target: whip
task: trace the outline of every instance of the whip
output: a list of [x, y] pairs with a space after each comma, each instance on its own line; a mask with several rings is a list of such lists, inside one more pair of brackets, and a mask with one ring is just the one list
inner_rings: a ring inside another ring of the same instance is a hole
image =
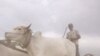
[[63, 39], [65, 36], [67, 31], [67, 27], [66, 27], [63, 35]]

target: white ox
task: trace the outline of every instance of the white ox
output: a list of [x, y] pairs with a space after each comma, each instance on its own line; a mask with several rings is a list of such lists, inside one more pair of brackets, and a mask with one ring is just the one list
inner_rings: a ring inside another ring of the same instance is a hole
[[[75, 46], [72, 42], [66, 39], [62, 38], [45, 38], [41, 36], [41, 33], [35, 33], [33, 37], [32, 34], [32, 33], [30, 29], [29, 30], [29, 25], [28, 27], [22, 26], [18, 26], [20, 27], [17, 27], [11, 32], [6, 33], [7, 40], [8, 39], [9, 39], [13, 41], [17, 42], [21, 44], [24, 44], [22, 45], [21, 46], [26, 49], [29, 55], [30, 56], [75, 56], [75, 52], [76, 54], [75, 50], [76, 52]], [[14, 37], [14, 35], [16, 36], [18, 37]], [[20, 34], [19, 35], [19, 36], [16, 35]]]

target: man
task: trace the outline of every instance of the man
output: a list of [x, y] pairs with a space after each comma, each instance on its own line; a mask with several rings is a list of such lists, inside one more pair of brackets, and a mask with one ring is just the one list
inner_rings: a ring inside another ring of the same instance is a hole
[[69, 26], [68, 27], [70, 31], [67, 33], [67, 39], [68, 39], [74, 43], [76, 47], [76, 56], [80, 56], [79, 51], [78, 40], [80, 39], [80, 35], [77, 30], [74, 30], [74, 27], [72, 23], [71, 23], [67, 25]]

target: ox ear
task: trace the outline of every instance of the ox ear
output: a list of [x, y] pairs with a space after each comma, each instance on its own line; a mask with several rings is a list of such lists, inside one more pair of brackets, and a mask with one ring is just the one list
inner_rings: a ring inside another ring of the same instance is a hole
[[26, 27], [28, 30], [30, 28], [32, 24], [31, 24]]

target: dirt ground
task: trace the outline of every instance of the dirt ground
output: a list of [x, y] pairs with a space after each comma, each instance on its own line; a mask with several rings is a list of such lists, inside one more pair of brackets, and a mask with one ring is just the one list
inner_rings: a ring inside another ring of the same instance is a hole
[[7, 47], [1, 44], [0, 45], [0, 56], [28, 56], [28, 55], [22, 52], [17, 51]]

